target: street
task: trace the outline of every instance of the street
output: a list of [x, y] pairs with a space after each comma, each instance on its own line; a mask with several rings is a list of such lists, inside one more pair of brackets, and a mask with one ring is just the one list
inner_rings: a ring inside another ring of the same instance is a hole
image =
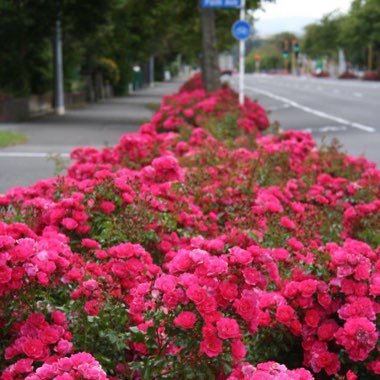
[[[342, 80], [332, 79], [275, 75], [255, 74], [247, 74], [245, 78], [245, 90], [247, 96], [257, 101], [268, 111], [271, 122], [278, 121], [283, 130], [295, 129], [310, 132], [319, 144], [324, 138], [328, 141], [336, 137], [343, 146], [343, 151], [356, 156], [362, 155], [375, 162], [380, 166], [380, 121], [379, 117], [380, 103], [380, 82], [367, 82], [355, 80]], [[235, 75], [232, 80], [233, 86], [237, 91], [238, 75]]]

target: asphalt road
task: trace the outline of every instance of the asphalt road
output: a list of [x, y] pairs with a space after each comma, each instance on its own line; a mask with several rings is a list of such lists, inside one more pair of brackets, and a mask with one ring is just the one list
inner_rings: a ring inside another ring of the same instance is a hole
[[[343, 145], [343, 151], [355, 156], [364, 156], [380, 165], [380, 82], [367, 82], [355, 80], [341, 80], [326, 78], [319, 78], [273, 75], [257, 74], [248, 74], [245, 78], [246, 95], [257, 101], [268, 110], [271, 122], [278, 121], [283, 130], [295, 129], [310, 132], [319, 144], [322, 140], [329, 141], [335, 137]], [[237, 87], [238, 76], [234, 76], [232, 80], [235, 88]]]

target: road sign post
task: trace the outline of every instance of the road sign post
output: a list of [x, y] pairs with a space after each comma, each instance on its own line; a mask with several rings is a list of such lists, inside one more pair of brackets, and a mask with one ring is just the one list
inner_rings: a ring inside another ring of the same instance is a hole
[[241, 0], [240, 15], [240, 20], [234, 23], [232, 29], [232, 33], [235, 38], [239, 40], [239, 104], [244, 106], [244, 81], [245, 63], [244, 58], [245, 60], [245, 40], [251, 35], [252, 29], [249, 23], [245, 19], [245, 0]]

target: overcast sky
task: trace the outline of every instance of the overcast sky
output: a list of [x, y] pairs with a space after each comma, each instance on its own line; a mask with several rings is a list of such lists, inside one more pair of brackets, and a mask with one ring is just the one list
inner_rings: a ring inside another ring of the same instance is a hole
[[263, 2], [264, 11], [256, 11], [254, 14], [259, 20], [255, 22], [255, 28], [260, 35], [264, 35], [276, 33], [283, 31], [292, 31], [297, 33], [301, 33], [303, 28], [306, 24], [320, 20], [324, 15], [335, 10], [345, 13], [349, 10], [352, 0], [276, 0], [275, 3], [269, 3]]

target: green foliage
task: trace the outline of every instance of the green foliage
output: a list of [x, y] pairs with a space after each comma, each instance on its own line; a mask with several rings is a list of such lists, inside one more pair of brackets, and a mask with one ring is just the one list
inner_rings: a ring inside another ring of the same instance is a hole
[[[53, 90], [53, 51], [52, 44], [55, 27], [55, 21], [58, 13], [57, 2], [46, 0], [17, 0], [13, 1], [5, 0], [0, 3], [0, 40], [8, 42], [2, 46], [0, 53], [0, 90], [18, 96], [23, 96], [31, 94], [41, 94]], [[78, 69], [84, 62], [85, 53], [89, 47], [88, 42], [109, 19], [109, 15], [113, 7], [114, 1], [98, 0], [87, 2], [76, 0], [62, 0], [60, 10], [62, 21], [63, 43], [63, 52], [66, 90], [71, 90], [71, 84], [78, 78]], [[98, 54], [103, 54], [99, 50]]]
[[347, 15], [338, 14], [334, 12], [324, 16], [321, 21], [317, 23], [309, 24], [305, 29], [305, 34], [302, 42], [301, 51], [305, 52], [312, 58], [317, 58], [323, 56], [336, 59], [337, 57], [338, 48], [343, 47], [347, 58], [354, 65], [367, 66], [368, 47], [372, 46], [374, 53], [377, 57], [378, 72], [380, 69], [380, 2], [377, 0], [354, 0]]
[[296, 38], [296, 34], [289, 32], [283, 32], [275, 35], [268, 39], [258, 40], [257, 41], [258, 48], [251, 50], [246, 59], [246, 68], [247, 72], [254, 72], [256, 67], [255, 55], [259, 54], [261, 58], [260, 63], [260, 69], [267, 70], [276, 70], [284, 68], [284, 60], [282, 55], [283, 51], [283, 42], [288, 41], [289, 43]]
[[[263, 327], [260, 328], [256, 334], [248, 336], [246, 338], [250, 346], [256, 348], [247, 352], [247, 361], [254, 364], [266, 361], [279, 361], [285, 364], [289, 368], [295, 368], [302, 365], [303, 353], [299, 348], [301, 339], [300, 338], [296, 338], [283, 326], [279, 324], [276, 329]], [[277, 342], [274, 346], [273, 342]]]
[[352, 5], [351, 10], [347, 17], [345, 18], [342, 29], [342, 43], [346, 48], [349, 53], [349, 58], [354, 62], [358, 62], [367, 65], [367, 47], [371, 45], [377, 58], [378, 72], [380, 69], [380, 3], [376, 0], [371, 0], [361, 1], [355, 0]]
[[305, 28], [305, 34], [302, 43], [302, 51], [309, 55], [311, 58], [316, 59], [322, 56], [326, 56], [337, 59], [338, 47], [340, 46], [343, 22], [345, 17], [333, 12], [324, 16], [320, 22], [307, 25]]
[[98, 315], [94, 316], [88, 315], [83, 312], [83, 300], [71, 301], [73, 313], [69, 317], [72, 327], [75, 345], [81, 351], [89, 351], [94, 352], [97, 360], [101, 363], [103, 368], [110, 374], [114, 374], [114, 362], [109, 358], [117, 356], [117, 361], [124, 362], [129, 351], [128, 343], [130, 334], [126, 330], [126, 326], [129, 320], [127, 309], [121, 304], [116, 302], [110, 298], [102, 307]]
[[232, 140], [242, 134], [241, 128], [239, 128], [237, 124], [237, 120], [238, 116], [236, 112], [227, 112], [222, 118], [218, 116], [209, 120], [209, 121], [205, 127], [205, 129], [209, 130], [213, 136], [219, 140]]
[[9, 131], [0, 131], [0, 147], [4, 147], [8, 146], [21, 144], [26, 143], [27, 139], [26, 135], [20, 133]]
[[103, 78], [107, 81], [112, 84], [117, 84], [120, 79], [120, 72], [118, 67], [115, 61], [111, 59], [103, 57], [97, 60], [97, 69], [102, 72], [103, 76]]
[[[0, 40], [5, 41], [0, 52], [0, 91], [17, 96], [26, 96], [30, 94], [41, 94], [53, 91], [53, 40], [57, 13], [61, 15], [62, 27], [65, 91], [79, 91], [83, 86], [81, 79], [82, 74], [92, 75], [99, 67], [99, 59], [112, 62], [112, 66], [101, 64], [107, 80], [115, 87], [116, 94], [126, 94], [131, 81], [133, 64], [146, 63], [151, 55], [155, 57], [157, 70], [156, 79], [161, 79], [164, 67], [171, 67], [174, 74], [178, 68], [171, 64], [180, 53], [184, 62], [198, 63], [201, 51], [200, 41], [201, 37], [199, 7], [195, 1], [168, 0], [156, 2], [148, 0], [95, 0], [91, 1], [69, 0], [52, 1], [48, 0], [2, 0], [0, 4]], [[216, 14], [217, 38], [219, 50], [231, 47], [235, 42], [230, 32], [230, 27], [239, 14], [237, 9], [217, 9]], [[249, 0], [246, 7], [254, 9], [260, 5], [260, 0]]]

